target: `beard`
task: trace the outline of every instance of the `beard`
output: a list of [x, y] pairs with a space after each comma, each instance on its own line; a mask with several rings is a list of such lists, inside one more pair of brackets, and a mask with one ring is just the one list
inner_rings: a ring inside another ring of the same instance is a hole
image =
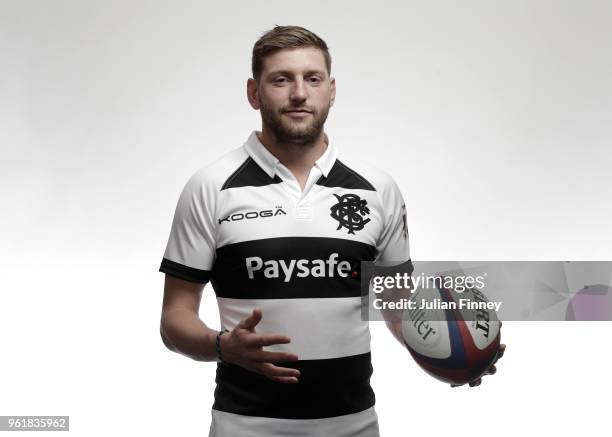
[[319, 110], [315, 108], [307, 108], [312, 112], [304, 118], [292, 119], [290, 117], [283, 115], [284, 112], [291, 109], [291, 107], [282, 107], [276, 110], [270, 106], [262, 99], [260, 99], [260, 111], [263, 123], [271, 132], [275, 137], [277, 142], [281, 143], [301, 145], [314, 142], [318, 137], [322, 131], [331, 105], [324, 107]]

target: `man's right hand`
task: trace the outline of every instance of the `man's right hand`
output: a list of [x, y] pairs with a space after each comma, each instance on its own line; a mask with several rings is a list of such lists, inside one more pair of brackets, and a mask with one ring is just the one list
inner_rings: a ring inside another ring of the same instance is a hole
[[298, 361], [297, 355], [291, 353], [263, 351], [263, 347], [278, 344], [290, 344], [290, 338], [282, 335], [264, 335], [256, 334], [255, 327], [262, 319], [262, 310], [256, 307], [251, 315], [240, 321], [238, 325], [231, 331], [221, 336], [220, 341], [222, 355], [225, 362], [237, 364], [246, 369], [260, 374], [278, 382], [287, 383], [297, 383], [300, 373], [297, 369], [275, 366], [275, 362]]

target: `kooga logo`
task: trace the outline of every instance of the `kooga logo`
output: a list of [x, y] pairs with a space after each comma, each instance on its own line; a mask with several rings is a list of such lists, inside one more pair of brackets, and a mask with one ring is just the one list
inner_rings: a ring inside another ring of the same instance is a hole
[[334, 277], [336, 273], [342, 277], [348, 277], [351, 269], [351, 264], [347, 261], [338, 261], [338, 253], [332, 253], [327, 260], [321, 259], [307, 260], [309, 259], [273, 260], [264, 260], [259, 257], [249, 257], [245, 259], [249, 279], [254, 279], [256, 272], [263, 271], [263, 275], [267, 278], [281, 278], [281, 273], [285, 282], [289, 282], [294, 275], [300, 278], [311, 277]]
[[246, 219], [253, 219], [261, 217], [274, 217], [278, 215], [286, 215], [286, 213], [281, 206], [277, 206], [275, 211], [270, 210], [254, 211], [250, 211], [242, 213], [237, 213], [229, 215], [222, 219], [220, 217], [218, 220], [220, 225], [224, 222], [231, 222], [238, 221]]

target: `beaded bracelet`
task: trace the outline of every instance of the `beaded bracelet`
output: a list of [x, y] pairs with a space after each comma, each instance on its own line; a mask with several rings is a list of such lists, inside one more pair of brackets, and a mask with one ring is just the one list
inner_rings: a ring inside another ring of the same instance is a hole
[[220, 338], [224, 333], [229, 332], [229, 330], [225, 329], [221, 331], [220, 330], [216, 337], [216, 351], [219, 362], [224, 363], [224, 362], [221, 351]]

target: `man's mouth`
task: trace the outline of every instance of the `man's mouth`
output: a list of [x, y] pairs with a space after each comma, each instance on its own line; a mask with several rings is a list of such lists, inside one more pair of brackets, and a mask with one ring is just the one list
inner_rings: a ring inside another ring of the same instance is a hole
[[310, 114], [310, 112], [305, 110], [293, 110], [289, 111], [285, 111], [286, 114], [291, 117], [296, 118], [301, 118], [305, 117]]

